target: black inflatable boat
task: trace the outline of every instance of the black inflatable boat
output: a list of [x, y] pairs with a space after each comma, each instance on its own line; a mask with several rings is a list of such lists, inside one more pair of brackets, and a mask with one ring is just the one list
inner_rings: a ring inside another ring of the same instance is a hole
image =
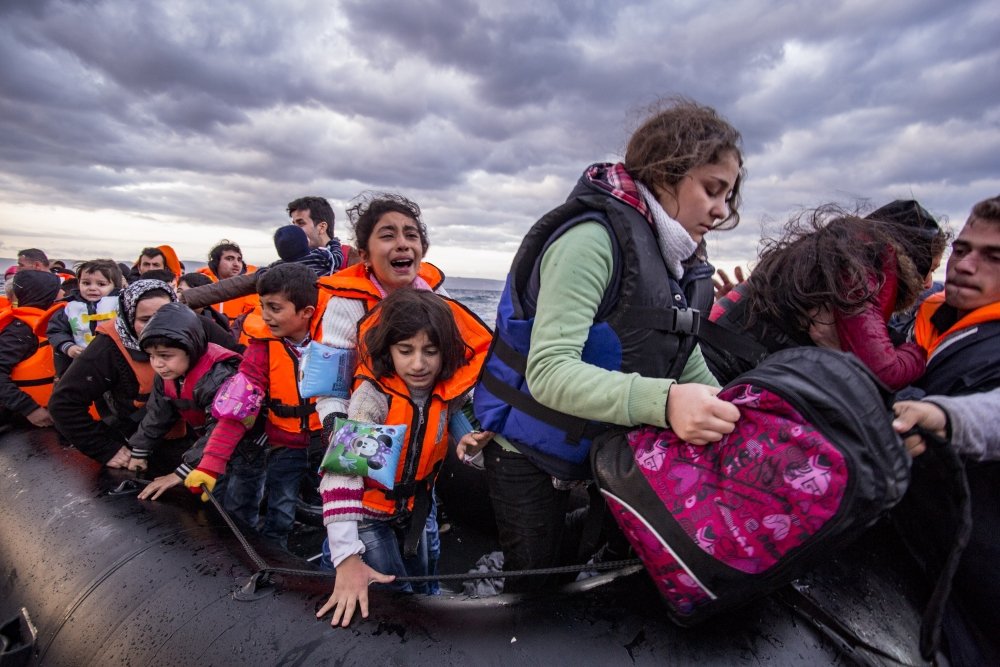
[[[213, 508], [178, 490], [155, 502], [142, 502], [124, 485], [130, 474], [104, 469], [75, 450], [61, 445], [54, 431], [43, 429], [0, 434], [0, 665], [426, 665], [733, 665], [922, 664], [917, 647], [919, 612], [913, 579], [888, 532], [875, 532], [785, 592], [694, 629], [677, 628], [667, 620], [657, 594], [642, 571], [625, 576], [605, 575], [555, 591], [528, 596], [469, 597], [453, 591], [434, 597], [374, 593], [370, 618], [336, 630], [313, 616], [331, 590], [331, 579], [278, 574], [256, 588], [246, 585], [259, 567]], [[443, 569], [471, 569], [478, 552], [461, 561], [477, 533], [473, 513], [443, 537]], [[447, 474], [445, 506], [482, 504], [482, 489], [473, 482], [462, 488], [470, 473]], [[307, 561], [251, 539], [251, 544], [269, 564], [311, 570]]]

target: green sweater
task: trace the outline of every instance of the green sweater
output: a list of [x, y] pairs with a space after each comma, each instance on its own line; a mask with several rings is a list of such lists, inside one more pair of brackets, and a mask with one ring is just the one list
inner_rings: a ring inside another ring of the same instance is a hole
[[665, 427], [668, 390], [674, 382], [703, 384], [718, 387], [718, 383], [707, 367], [700, 349], [696, 345], [679, 379], [663, 379], [644, 377], [640, 374], [605, 370], [581, 360], [582, 350], [604, 293], [611, 280], [613, 261], [611, 241], [606, 229], [597, 221], [577, 224], [551, 245], [542, 258], [540, 270], [540, 285], [527, 365], [526, 379], [533, 397], [542, 404], [566, 414], [598, 421], [629, 426], [644, 424]]

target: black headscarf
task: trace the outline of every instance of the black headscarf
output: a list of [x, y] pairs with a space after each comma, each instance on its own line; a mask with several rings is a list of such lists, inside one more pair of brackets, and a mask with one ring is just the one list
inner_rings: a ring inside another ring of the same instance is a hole
[[178, 345], [188, 353], [192, 366], [205, 352], [207, 345], [205, 330], [200, 317], [184, 304], [178, 302], [165, 305], [159, 309], [143, 330], [139, 338], [141, 344], [153, 337], [166, 337]]
[[130, 350], [142, 352], [134, 327], [137, 305], [143, 295], [150, 291], [159, 290], [165, 292], [170, 298], [171, 302], [177, 302], [177, 297], [175, 291], [168, 283], [159, 280], [141, 279], [126, 286], [119, 295], [118, 315], [115, 321], [115, 328], [125, 347]]

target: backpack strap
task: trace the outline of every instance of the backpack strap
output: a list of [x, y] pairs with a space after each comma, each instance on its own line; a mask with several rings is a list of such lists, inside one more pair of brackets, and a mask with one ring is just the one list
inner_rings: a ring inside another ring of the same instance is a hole
[[710, 275], [703, 278], [696, 279], [690, 282], [686, 288], [688, 303], [689, 307], [696, 309], [701, 313], [703, 320], [707, 321], [715, 299], [715, 287]]
[[756, 366], [769, 354], [768, 349], [749, 336], [728, 329], [704, 317], [698, 332], [699, 339], [716, 349], [724, 351], [732, 356]]
[[920, 652], [925, 659], [931, 660], [939, 648], [944, 614], [952, 589], [953, 580], [972, 531], [971, 493], [964, 463], [949, 442], [922, 428], [917, 426], [899, 437], [904, 438], [917, 434], [921, 435], [929, 447], [927, 453], [934, 456], [933, 466], [943, 479], [939, 478], [944, 484], [935, 490], [942, 496], [950, 496], [956, 510], [951, 518], [955, 523], [955, 534], [946, 558], [933, 587], [922, 617], [920, 633]]

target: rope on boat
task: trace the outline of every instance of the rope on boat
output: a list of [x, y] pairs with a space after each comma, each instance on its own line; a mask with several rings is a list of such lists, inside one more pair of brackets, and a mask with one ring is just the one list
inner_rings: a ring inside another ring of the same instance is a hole
[[[624, 570], [630, 568], [642, 568], [642, 560], [632, 559], [585, 564], [511, 571], [474, 572], [412, 576], [396, 576], [395, 582], [417, 582], [488, 579], [574, 573], [584, 571]], [[259, 555], [236, 524], [210, 490], [203, 484], [201, 488], [207, 495], [212, 505], [220, 515], [258, 569], [257, 574], [277, 574], [289, 576], [321, 578], [335, 578], [335, 571], [272, 567]]]

